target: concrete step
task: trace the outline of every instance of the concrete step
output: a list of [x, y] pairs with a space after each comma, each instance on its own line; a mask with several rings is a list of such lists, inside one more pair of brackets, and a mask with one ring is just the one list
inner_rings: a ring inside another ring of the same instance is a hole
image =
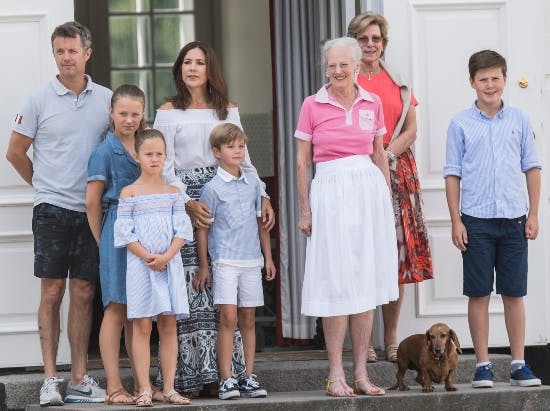
[[[327, 398], [322, 391], [307, 391], [275, 392], [262, 399], [240, 399], [224, 401], [213, 399], [196, 399], [188, 406], [154, 405], [153, 410], [250, 411], [279, 411], [284, 410], [315, 411], [347, 411], [358, 410], [381, 411], [397, 410], [448, 411], [474, 411], [478, 410], [489, 411], [537, 411], [550, 409], [550, 386], [523, 388], [511, 386], [505, 383], [497, 383], [493, 389], [474, 389], [468, 384], [459, 384], [457, 392], [446, 392], [439, 386], [434, 393], [422, 393], [419, 388], [414, 388], [409, 391], [401, 392], [392, 391], [383, 396], [374, 397], [360, 396], [352, 398]], [[96, 410], [101, 411], [121, 411], [134, 410], [136, 407], [118, 406], [106, 406], [98, 404], [67, 404], [59, 410], [68, 411]], [[37, 405], [28, 405], [26, 411], [45, 411]]]
[[[276, 360], [276, 357], [260, 360], [255, 366], [255, 372], [261, 382], [270, 393], [301, 391], [316, 391], [322, 389], [327, 373], [328, 361], [319, 357], [308, 357], [307, 353], [298, 357], [286, 356], [286, 360]], [[0, 376], [0, 411], [5, 404], [4, 409], [13, 410], [22, 410], [29, 404], [38, 403], [39, 390], [44, 376], [40, 373], [25, 373]], [[395, 383], [396, 365], [386, 361], [380, 361], [368, 365], [369, 377], [381, 387], [389, 387]], [[468, 384], [472, 377], [475, 360], [474, 355], [461, 355], [454, 383], [461, 384]], [[509, 356], [495, 354], [490, 356], [495, 366], [495, 381], [509, 383]], [[133, 389], [133, 383], [130, 368], [121, 368], [123, 383], [131, 393]], [[103, 369], [90, 370], [90, 374], [98, 379], [101, 386], [105, 387], [105, 379]], [[416, 372], [408, 371], [406, 377], [406, 383], [412, 388], [419, 386], [414, 380]], [[350, 353], [345, 353], [344, 362], [347, 372], [353, 368]], [[58, 376], [66, 381], [70, 378], [69, 372], [61, 372]], [[60, 389], [64, 395], [65, 383]], [[348, 374], [348, 381], [352, 381], [352, 376]], [[152, 377], [157, 370], [152, 369]], [[435, 385], [442, 390], [443, 385]]]

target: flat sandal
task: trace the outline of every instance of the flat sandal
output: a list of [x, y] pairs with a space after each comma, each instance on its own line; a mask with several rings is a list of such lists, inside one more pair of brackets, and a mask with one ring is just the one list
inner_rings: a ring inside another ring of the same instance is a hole
[[327, 378], [326, 381], [325, 393], [327, 396], [334, 397], [340, 397], [338, 398], [347, 397], [354, 397], [356, 393], [349, 394], [339, 395], [330, 389], [330, 386], [334, 383], [339, 383], [343, 388], [343, 377], [342, 377], [335, 379], [331, 379]]
[[368, 345], [367, 350], [367, 362], [369, 363], [373, 363], [377, 362], [377, 356], [376, 351], [375, 351], [373, 346], [372, 345]]
[[[366, 395], [371, 396], [384, 395], [385, 391], [381, 388], [372, 383], [369, 378], [365, 376], [366, 377], [359, 378], [354, 380], [354, 393], [360, 395]], [[364, 381], [367, 386], [367, 391], [362, 390], [359, 386], [359, 383]]]
[[153, 405], [152, 400], [152, 396], [151, 392], [145, 390], [137, 396], [135, 404], [136, 407], [152, 407]]

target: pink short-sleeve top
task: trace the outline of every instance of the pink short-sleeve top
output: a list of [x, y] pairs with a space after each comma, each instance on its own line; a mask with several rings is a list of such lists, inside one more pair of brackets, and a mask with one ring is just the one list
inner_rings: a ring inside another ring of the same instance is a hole
[[349, 111], [330, 96], [325, 85], [314, 95], [307, 97], [302, 105], [294, 137], [303, 140], [313, 142], [313, 163], [328, 161], [353, 155], [371, 155], [373, 151], [373, 142], [375, 137], [383, 136], [386, 132], [383, 110], [379, 97], [356, 85], [358, 91], [357, 96]]

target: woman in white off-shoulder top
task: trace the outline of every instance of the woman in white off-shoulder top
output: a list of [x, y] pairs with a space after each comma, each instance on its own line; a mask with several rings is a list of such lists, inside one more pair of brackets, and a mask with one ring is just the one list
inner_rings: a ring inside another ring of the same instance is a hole
[[[171, 98], [158, 109], [153, 127], [163, 132], [167, 145], [167, 158], [164, 168], [164, 175], [166, 182], [180, 187], [185, 197], [186, 209], [195, 227], [209, 227], [211, 218], [209, 208], [198, 200], [202, 186], [215, 175], [218, 163], [211, 151], [209, 143], [210, 132], [218, 124], [228, 122], [241, 126], [238, 108], [229, 102], [226, 85], [221, 73], [221, 68], [211, 47], [201, 42], [191, 42], [184, 46], [179, 53], [172, 70], [177, 95]], [[211, 393], [216, 391], [218, 378], [216, 351], [216, 340], [218, 325], [217, 313], [214, 309], [210, 284], [201, 283], [195, 276], [198, 269], [196, 242], [187, 242], [181, 251], [183, 264], [185, 270], [190, 313], [190, 319], [178, 321], [178, 334], [179, 352], [175, 383], [176, 390], [193, 395], [204, 389]], [[239, 330], [235, 332], [233, 371], [235, 377], [241, 376], [245, 370], [241, 336]], [[261, 183], [264, 194], [262, 205], [262, 218], [267, 228], [271, 229], [274, 224], [274, 213], [265, 190], [265, 184]], [[251, 163], [248, 151], [242, 168], [257, 175], [257, 171]], [[160, 368], [156, 384], [162, 387], [162, 373]]]

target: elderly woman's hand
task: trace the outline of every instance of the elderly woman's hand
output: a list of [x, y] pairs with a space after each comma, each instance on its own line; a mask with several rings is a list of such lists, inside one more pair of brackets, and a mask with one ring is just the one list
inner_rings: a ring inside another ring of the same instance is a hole
[[210, 211], [208, 207], [202, 202], [193, 200], [189, 200], [185, 205], [186, 210], [192, 222], [193, 226], [200, 228], [206, 228], [210, 226], [212, 219]]
[[308, 236], [312, 235], [311, 234], [312, 224], [312, 215], [310, 210], [299, 213], [301, 214], [299, 219], [298, 226], [301, 231]]

